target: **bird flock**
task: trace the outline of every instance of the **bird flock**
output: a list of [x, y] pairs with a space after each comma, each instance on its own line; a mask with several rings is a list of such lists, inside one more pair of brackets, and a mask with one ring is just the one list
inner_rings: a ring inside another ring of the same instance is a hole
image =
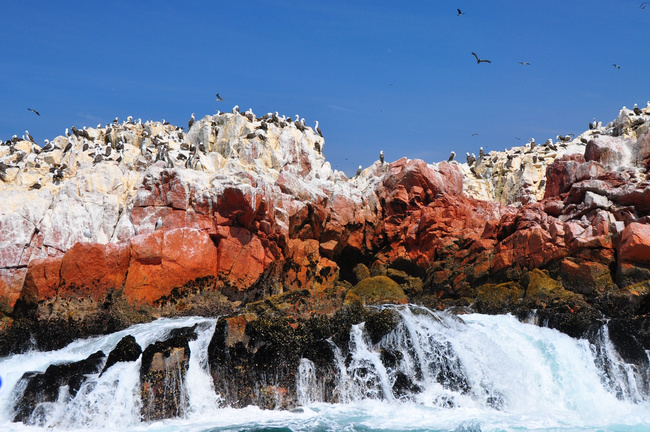
[[16, 135], [0, 143], [0, 181], [6, 183], [15, 182], [20, 174], [31, 174], [24, 178], [38, 178], [29, 189], [40, 189], [47, 183], [59, 184], [65, 177], [73, 175], [77, 168], [83, 164], [110, 163], [120, 165], [127, 163], [131, 167], [141, 170], [152, 164], [159, 162], [167, 168], [179, 167], [203, 171], [202, 157], [212, 150], [211, 146], [224, 136], [221, 129], [232, 116], [239, 116], [251, 125], [241, 128], [243, 136], [237, 137], [247, 145], [254, 140], [264, 144], [271, 129], [276, 137], [286, 128], [294, 129], [303, 133], [308, 130], [313, 134], [309, 141], [313, 143], [313, 150], [322, 155], [324, 140], [317, 120], [313, 129], [305, 124], [305, 119], [296, 114], [295, 120], [288, 116], [270, 112], [258, 118], [251, 109], [242, 113], [236, 105], [230, 113], [218, 113], [203, 123], [203, 127], [209, 126], [209, 139], [205, 142], [188, 139], [188, 135], [195, 123], [195, 113], [189, 119], [187, 132], [181, 127], [171, 125], [166, 121], [144, 121], [129, 116], [124, 122], [115, 117], [112, 123], [79, 129], [73, 126], [65, 130], [65, 134], [52, 140], [45, 140], [41, 147], [27, 130], [21, 137]]

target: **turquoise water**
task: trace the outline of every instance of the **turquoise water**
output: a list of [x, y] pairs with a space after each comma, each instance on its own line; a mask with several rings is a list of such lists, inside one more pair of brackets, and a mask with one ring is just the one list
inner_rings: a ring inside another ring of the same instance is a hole
[[[302, 407], [291, 411], [225, 408], [215, 392], [206, 369], [206, 350], [217, 320], [201, 318], [164, 319], [103, 337], [78, 341], [61, 350], [53, 352], [33, 352], [0, 359], [0, 431], [87, 431], [91, 430], [161, 432], [254, 431], [440, 431], [451, 432], [526, 431], [639, 431], [650, 431], [650, 405], [642, 377], [619, 359], [604, 333], [599, 351], [587, 341], [573, 339], [556, 331], [520, 322], [510, 316], [465, 315], [460, 318], [415, 307], [399, 308], [403, 323], [375, 346], [364, 336], [363, 325], [353, 327], [350, 344], [351, 360], [341, 363], [337, 391], [344, 403], [330, 404], [321, 402], [307, 367], [301, 369], [303, 376], [295, 377]], [[109, 352], [124, 335], [133, 334], [142, 346], [163, 338], [172, 328], [199, 324], [200, 336], [190, 344], [192, 355], [186, 381], [190, 404], [182, 418], [146, 423], [139, 421], [138, 362], [116, 364], [101, 377], [90, 377], [88, 386], [69, 403], [55, 403], [43, 408], [47, 414], [41, 428], [10, 422], [16, 384], [24, 372], [44, 370], [50, 363], [81, 360], [99, 349]], [[379, 400], [367, 397], [376, 393], [366, 387], [390, 385], [395, 370], [386, 369], [379, 361], [378, 351], [387, 347], [397, 348], [406, 353], [398, 371], [416, 376], [422, 391], [407, 402], [388, 396]], [[463, 375], [471, 390], [467, 392], [453, 391], [435, 379], [443, 362], [450, 373]], [[599, 356], [606, 356], [612, 369], [607, 373], [597, 367]], [[355, 368], [362, 368], [373, 377], [361, 379]]]

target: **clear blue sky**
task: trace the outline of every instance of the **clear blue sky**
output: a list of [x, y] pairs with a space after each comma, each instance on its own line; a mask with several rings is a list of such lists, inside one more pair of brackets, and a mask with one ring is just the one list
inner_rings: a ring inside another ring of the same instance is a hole
[[[29, 131], [40, 142], [64, 133], [65, 127], [109, 123], [115, 116], [162, 120], [185, 127], [192, 111], [199, 117], [238, 105], [259, 115], [272, 111], [304, 117], [310, 126], [318, 119], [326, 140], [324, 153], [334, 167], [352, 175], [358, 165], [371, 165], [382, 148], [390, 162], [404, 156], [432, 161], [446, 160], [452, 148], [462, 158], [466, 151], [478, 153], [479, 146], [495, 151], [524, 143], [532, 136], [541, 142], [554, 135], [583, 132], [594, 116], [603, 121], [613, 120], [622, 106], [645, 105], [650, 96], [650, 53], [648, 46], [650, 7], [641, 10], [639, 0], [555, 0], [361, 1], [347, 0], [309, 1], [271, 0], [179, 2], [151, 1], [0, 1], [3, 28], [0, 34], [0, 140]], [[477, 64], [471, 51], [493, 62]], [[28, 111], [27, 107], [40, 111], [40, 118]], [[457, 17], [457, 7], [467, 14]], [[217, 91], [225, 100], [216, 102]]]

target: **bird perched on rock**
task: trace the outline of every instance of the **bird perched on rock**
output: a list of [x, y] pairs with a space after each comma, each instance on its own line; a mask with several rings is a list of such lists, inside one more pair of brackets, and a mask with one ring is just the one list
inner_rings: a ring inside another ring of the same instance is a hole
[[384, 153], [382, 149], [380, 152], [379, 158], [380, 156], [380, 163], [383, 164], [384, 162]]
[[598, 121], [597, 123], [596, 118], [593, 118], [593, 120], [590, 124], [589, 122], [589, 130], [593, 130], [598, 128]]
[[315, 122], [316, 123], [315, 130], [319, 136], [323, 137], [322, 133], [319, 127], [319, 123], [317, 119]]
[[531, 151], [536, 145], [535, 139], [533, 138], [531, 138], [530, 142], [528, 143], [530, 146]]
[[194, 123], [195, 119], [195, 114], [193, 113], [192, 112], [190, 120], [188, 122], [188, 132]]
[[472, 166], [476, 160], [475, 156], [472, 154], [471, 156], [469, 152], [467, 152], [466, 155], [467, 162], [468, 166]]
[[639, 106], [635, 103], [633, 109], [633, 113], [634, 111], [635, 115], [641, 115], [643, 113], [641, 109], [637, 107]]
[[38, 178], [37, 182], [30, 186], [29, 190], [37, 190], [41, 188], [42, 187], [41, 180], [42, 182], [42, 178]]
[[163, 218], [159, 217], [155, 224], [154, 230], [157, 230], [161, 228], [163, 224], [162, 219]]
[[457, 154], [453, 151], [452, 150], [448, 159], [448, 163], [449, 162], [453, 161], [456, 155]]
[[30, 141], [35, 143], [35, 141], [33, 137], [28, 133], [30, 132], [26, 130], [25, 133], [26, 131], [26, 136], [28, 139]]
[[358, 177], [361, 173], [362, 171], [362, 167], [360, 164], [356, 172], [356, 176]]

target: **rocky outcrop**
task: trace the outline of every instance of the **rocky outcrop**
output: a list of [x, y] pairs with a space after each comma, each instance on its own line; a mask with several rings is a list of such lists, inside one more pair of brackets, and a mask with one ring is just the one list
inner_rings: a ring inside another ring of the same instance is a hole
[[98, 372], [105, 359], [105, 354], [99, 351], [84, 360], [70, 363], [51, 365], [43, 372], [26, 373], [17, 387], [24, 390], [15, 403], [13, 421], [37, 425], [42, 421], [48, 412], [39, 412], [37, 407], [46, 402], [55, 402], [62, 399], [71, 401], [87, 379], [87, 375]]
[[188, 341], [197, 337], [193, 329], [177, 329], [169, 339], [151, 344], [143, 351], [140, 372], [140, 394], [142, 403], [141, 412], [142, 419], [149, 421], [181, 416], [188, 407], [188, 396], [185, 384], [185, 377], [189, 364], [190, 350]]
[[[37, 153], [30, 143], [18, 140], [2, 147], [3, 172], [0, 198], [11, 203], [1, 208], [0, 296], [3, 300], [0, 336], [0, 353], [24, 350], [31, 334], [39, 347], [58, 347], [77, 336], [100, 333], [158, 317], [184, 314], [223, 315], [211, 345], [213, 374], [218, 391], [239, 404], [255, 403], [264, 406], [291, 406], [295, 399], [289, 382], [295, 376], [273, 363], [280, 357], [291, 372], [299, 366], [300, 352], [320, 353], [325, 342], [339, 333], [325, 321], [346, 327], [374, 315], [363, 304], [416, 302], [432, 308], [515, 314], [533, 319], [576, 336], [592, 335], [604, 318], [620, 320], [620, 329], [636, 324], [650, 297], [645, 285], [650, 278], [649, 187], [647, 176], [650, 151], [648, 112], [623, 109], [615, 121], [578, 135], [482, 155], [466, 164], [402, 159], [390, 163], [376, 162], [351, 179], [331, 168], [322, 155], [325, 141], [310, 128], [273, 114], [258, 118], [251, 113], [225, 113], [199, 119], [188, 132], [160, 123], [117, 123], [54, 139], [53, 150]], [[641, 332], [631, 353], [650, 348]], [[42, 187], [28, 190], [40, 175]], [[155, 407], [147, 418], [159, 418]]]

